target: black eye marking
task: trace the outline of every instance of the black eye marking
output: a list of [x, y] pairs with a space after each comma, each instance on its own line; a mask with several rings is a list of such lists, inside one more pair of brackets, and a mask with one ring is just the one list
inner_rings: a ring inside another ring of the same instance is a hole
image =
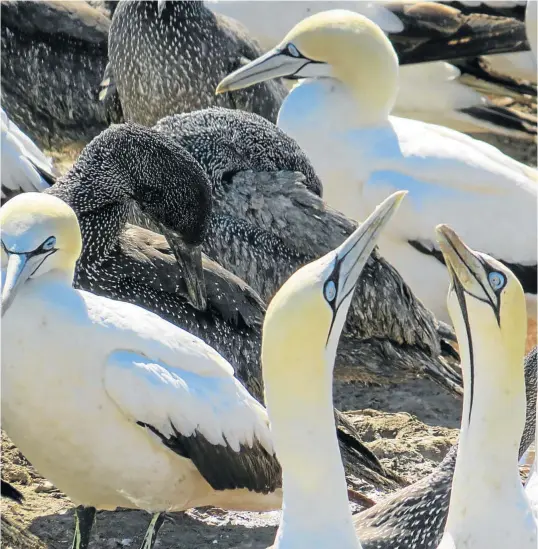
[[506, 279], [505, 275], [497, 271], [491, 271], [488, 275], [488, 281], [491, 287], [495, 291], [500, 291], [506, 284]]
[[283, 53], [290, 56], [295, 58], [299, 58], [302, 57], [302, 56], [296, 47], [291, 43], [286, 46], [287, 47], [283, 50], [282, 54]]
[[332, 303], [336, 297], [337, 291], [336, 285], [334, 281], [330, 279], [325, 283], [324, 290], [324, 295], [326, 300], [330, 303]]
[[50, 236], [39, 246], [34, 250], [30, 252], [18, 252], [10, 251], [6, 246], [3, 240], [1, 242], [3, 248], [7, 255], [26, 255], [30, 257], [37, 255], [45, 254], [50, 255], [51, 252], [55, 252], [58, 250], [54, 247], [56, 243], [56, 237]]

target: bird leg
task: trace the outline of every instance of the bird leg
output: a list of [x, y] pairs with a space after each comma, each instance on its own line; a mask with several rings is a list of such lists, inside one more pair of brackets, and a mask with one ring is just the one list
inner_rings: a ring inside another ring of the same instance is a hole
[[88, 549], [92, 527], [94, 523], [96, 511], [96, 507], [87, 507], [82, 505], [75, 508], [75, 532], [72, 544], [72, 549]]
[[157, 535], [161, 527], [164, 522], [165, 517], [165, 513], [155, 513], [152, 517], [144, 538], [141, 549], [153, 549], [153, 547], [157, 537]]

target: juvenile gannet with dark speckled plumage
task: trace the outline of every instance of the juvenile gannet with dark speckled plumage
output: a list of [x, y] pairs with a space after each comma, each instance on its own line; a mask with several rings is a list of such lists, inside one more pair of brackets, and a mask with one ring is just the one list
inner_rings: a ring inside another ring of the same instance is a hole
[[[155, 313], [204, 341], [231, 363], [238, 378], [256, 399], [263, 402], [263, 386], [260, 360], [261, 330], [265, 309], [262, 299], [243, 281], [204, 256], [202, 262], [208, 305], [203, 311], [190, 304], [184, 264], [195, 244], [207, 236], [208, 221], [211, 211], [210, 183], [207, 176], [189, 153], [167, 136], [152, 129], [133, 124], [124, 124], [111, 127], [96, 138], [84, 149], [71, 170], [46, 193], [60, 198], [73, 208], [78, 218], [84, 246], [75, 271], [75, 287], [101, 296], [134, 304]], [[341, 414], [335, 412], [338, 419], [338, 430], [347, 471], [351, 475], [365, 479], [377, 486], [394, 486], [397, 478], [381, 466], [377, 459], [362, 444], [358, 435]], [[202, 454], [192, 454], [192, 458], [200, 470], [212, 475]], [[165, 236], [126, 222], [134, 217], [134, 222], [156, 229]]]
[[379, 247], [384, 257], [393, 264], [414, 292], [439, 319], [449, 321], [446, 304], [442, 297], [448, 281], [448, 272], [435, 241], [433, 227], [442, 221], [455, 226], [469, 243], [502, 261], [518, 276], [526, 292], [529, 318], [536, 318], [537, 268], [536, 200], [538, 191], [538, 171], [514, 160], [492, 146], [450, 129], [390, 115], [396, 97], [398, 82], [398, 58], [390, 42], [378, 26], [365, 17], [347, 10], [334, 10], [317, 14], [301, 21], [273, 50], [225, 78], [219, 85], [216, 93], [241, 88], [276, 77], [302, 78], [288, 95], [279, 113], [278, 125], [298, 142], [310, 159], [323, 183], [325, 201], [352, 218], [364, 218], [371, 207], [396, 189], [408, 189], [409, 195], [396, 222], [380, 236]]
[[109, 34], [109, 60], [110, 68], [119, 96], [125, 119], [147, 125], [153, 124], [164, 116], [212, 106], [221, 106], [255, 112], [275, 122], [282, 100], [285, 96], [285, 87], [279, 82], [263, 83], [255, 89], [243, 91], [216, 98], [213, 89], [225, 75], [254, 59], [262, 53], [258, 44], [249, 37], [245, 29], [234, 20], [214, 14], [199, 1], [164, 1], [154, 2], [121, 0], [118, 4], [113, 16]]
[[[288, 277], [300, 267], [335, 248], [354, 231], [356, 225], [326, 206], [319, 197], [322, 192], [321, 183], [311, 163], [295, 141], [270, 122], [257, 115], [230, 109], [214, 108], [164, 118], [155, 126], [156, 130], [172, 138], [189, 151], [208, 173], [213, 185], [213, 213], [203, 248], [209, 256], [244, 280], [268, 302]], [[359, 281], [338, 355], [338, 364], [353, 365], [359, 380], [363, 374], [383, 375], [387, 381], [405, 371], [413, 376], [426, 374], [450, 390], [460, 392], [461, 384], [454, 353], [447, 341], [455, 339], [450, 329], [439, 325], [434, 318], [415, 297], [395, 270], [374, 251]], [[301, 173], [284, 175], [281, 170]]]

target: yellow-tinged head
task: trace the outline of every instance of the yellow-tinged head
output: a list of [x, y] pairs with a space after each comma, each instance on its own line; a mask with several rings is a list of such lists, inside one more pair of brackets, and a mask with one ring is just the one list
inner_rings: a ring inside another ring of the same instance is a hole
[[385, 111], [387, 115], [393, 107], [398, 87], [398, 58], [392, 45], [379, 26], [367, 18], [355, 12], [346, 10], [331, 10], [313, 15], [298, 23], [274, 49], [223, 79], [217, 87], [216, 94], [239, 89], [273, 78], [282, 77], [294, 79], [307, 78], [333, 78], [342, 82], [370, 108]]
[[54, 270], [61, 272], [72, 281], [76, 262], [82, 250], [82, 238], [77, 218], [74, 212], [65, 202], [51, 195], [40, 193], [24, 193], [13, 198], [0, 208], [0, 224], [2, 247], [2, 269], [3, 273], [2, 300], [2, 317], [16, 297], [17, 290], [29, 279], [35, 278]]
[[[462, 344], [470, 355], [476, 356], [479, 347], [492, 350], [500, 362], [507, 367], [496, 375], [506, 374], [509, 379], [513, 374], [510, 368], [517, 368], [518, 374], [523, 377], [523, 362], [527, 329], [527, 321], [525, 295], [519, 280], [506, 266], [488, 255], [470, 250], [452, 229], [445, 225], [439, 225], [436, 229], [440, 246], [445, 259], [451, 280], [447, 301], [449, 311], [462, 349]], [[477, 371], [470, 375], [478, 375]]]
[[317, 399], [321, 393], [328, 394], [326, 383], [330, 383], [337, 346], [356, 284], [381, 231], [395, 212], [406, 193], [402, 191], [392, 195], [383, 202], [370, 216], [343, 244], [320, 259], [305, 266], [291, 276], [274, 297], [269, 305], [265, 318], [262, 343], [262, 362], [267, 404], [270, 414], [275, 400], [285, 400], [287, 391], [296, 395], [300, 388], [302, 400]]

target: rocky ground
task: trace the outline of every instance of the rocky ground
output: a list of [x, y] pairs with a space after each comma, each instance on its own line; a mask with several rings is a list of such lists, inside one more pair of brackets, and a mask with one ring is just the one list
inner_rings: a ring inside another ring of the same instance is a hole
[[[411, 481], [417, 480], [432, 471], [456, 440], [461, 402], [427, 380], [418, 380], [388, 387], [370, 387], [335, 379], [335, 404], [349, 416], [359, 429], [365, 442], [381, 461]], [[73, 528], [73, 504], [35, 471], [2, 432], [2, 477], [13, 484], [24, 493], [25, 501], [21, 506], [5, 500], [0, 503], [3, 519], [15, 524], [15, 529], [29, 533], [34, 547], [65, 548], [70, 547]], [[280, 513], [246, 513], [228, 512], [216, 509], [198, 509], [186, 513], [170, 515], [164, 525], [157, 542], [157, 548], [220, 549], [257, 549], [266, 547], [272, 543]], [[144, 512], [121, 510], [115, 512], [98, 512], [92, 545], [92, 549], [112, 549], [124, 547], [137, 547], [141, 542], [150, 517]], [[531, 165], [536, 165], [536, 144], [489, 136], [481, 136], [504, 150], [509, 154]], [[77, 149], [52, 153], [61, 171], [65, 171], [77, 156]], [[20, 546], [9, 537], [10, 529], [4, 527], [2, 543], [5, 548]], [[365, 485], [365, 493], [377, 502], [384, 494], [370, 492]]]

